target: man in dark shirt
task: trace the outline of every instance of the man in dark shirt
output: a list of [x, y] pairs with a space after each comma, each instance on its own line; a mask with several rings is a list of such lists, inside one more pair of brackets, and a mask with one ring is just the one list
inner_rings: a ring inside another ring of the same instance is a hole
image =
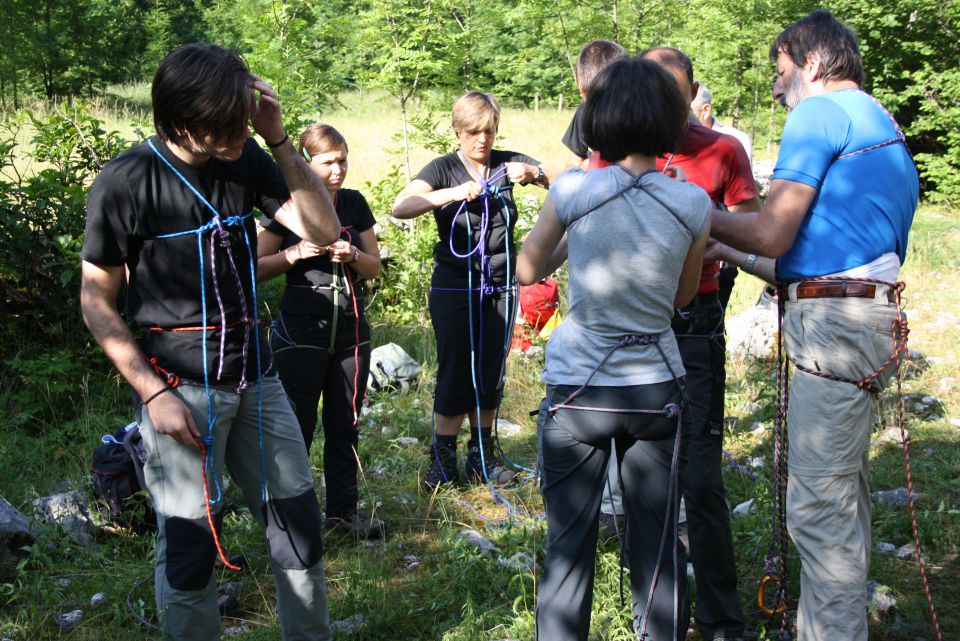
[[[686, 373], [689, 401], [685, 416], [690, 432], [681, 475], [688, 522], [690, 555], [696, 578], [695, 622], [705, 640], [737, 639], [743, 636], [744, 621], [737, 590], [737, 578], [729, 515], [721, 471], [725, 385], [724, 310], [719, 298], [718, 262], [704, 264], [698, 294], [691, 305], [676, 312], [673, 325]], [[680, 151], [657, 160], [657, 169], [665, 173], [682, 172], [686, 180], [703, 188], [715, 204], [733, 212], [753, 211], [759, 207], [756, 186], [748, 159], [742, 145], [732, 137], [691, 122], [688, 126]], [[659, 47], [645, 50], [640, 56], [657, 62], [673, 75], [681, 91], [692, 100], [696, 93], [692, 62], [683, 52], [672, 48]]]
[[[577, 87], [582, 100], [586, 100], [587, 92], [590, 84], [598, 73], [608, 64], [614, 60], [627, 56], [627, 52], [620, 44], [607, 40], [594, 40], [584, 45], [579, 52], [576, 69], [576, 77]], [[580, 122], [583, 102], [577, 108], [571, 121], [562, 139], [563, 144], [570, 150], [571, 154], [566, 163], [564, 169], [575, 167], [588, 169], [589, 148], [583, 138]]]
[[[293, 147], [284, 131], [276, 92], [250, 72], [237, 53], [207, 44], [183, 45], [165, 58], [154, 77], [152, 93], [156, 135], [107, 164], [90, 189], [83, 251], [81, 303], [85, 323], [111, 361], [142, 400], [137, 413], [147, 452], [145, 479], [158, 516], [155, 586], [164, 639], [212, 641], [220, 635], [213, 565], [219, 546], [222, 471], [225, 463], [267, 535], [283, 639], [330, 639], [322, 558], [321, 517], [306, 452], [297, 423], [276, 376], [269, 373], [269, 355], [259, 336], [254, 272], [256, 245], [253, 206], [321, 246], [336, 241], [340, 228], [329, 194]], [[115, 305], [124, 279], [128, 281], [128, 314], [145, 332], [138, 343]], [[249, 122], [272, 150], [276, 163], [250, 137]]]

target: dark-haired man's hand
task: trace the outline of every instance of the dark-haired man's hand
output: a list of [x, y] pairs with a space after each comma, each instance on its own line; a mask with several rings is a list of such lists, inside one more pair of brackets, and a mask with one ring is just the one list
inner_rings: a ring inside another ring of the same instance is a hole
[[251, 82], [250, 86], [258, 94], [251, 115], [251, 123], [256, 133], [261, 136], [268, 145], [275, 145], [281, 142], [286, 135], [282, 121], [279, 99], [275, 90], [263, 80], [255, 77]]

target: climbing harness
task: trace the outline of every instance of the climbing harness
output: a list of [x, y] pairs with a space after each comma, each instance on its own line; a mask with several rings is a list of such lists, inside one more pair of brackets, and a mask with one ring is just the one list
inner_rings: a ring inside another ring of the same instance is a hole
[[[829, 380], [853, 385], [862, 391], [878, 397], [881, 390], [876, 381], [883, 372], [892, 367], [897, 389], [897, 417], [903, 451], [912, 531], [922, 586], [927, 601], [936, 638], [942, 641], [942, 636], [927, 576], [926, 567], [920, 543], [909, 454], [909, 441], [905, 426], [902, 379], [902, 363], [910, 357], [907, 345], [909, 329], [902, 307], [901, 295], [905, 286], [903, 282], [892, 283], [869, 278], [817, 277], [779, 283], [776, 410], [774, 434], [774, 492], [773, 529], [775, 533], [771, 538], [764, 564], [764, 575], [758, 587], [757, 601], [760, 609], [765, 615], [781, 614], [780, 634], [782, 639], [788, 638], [787, 589], [787, 569], [788, 535], [786, 521], [786, 494], [788, 478], [788, 448], [787, 415], [789, 407], [789, 366], [791, 362], [798, 371]], [[893, 348], [891, 356], [875, 370], [858, 380], [843, 377], [804, 367], [784, 353], [782, 327], [788, 290], [791, 283], [826, 282], [852, 283], [887, 287], [897, 308], [897, 316], [892, 325]], [[769, 583], [775, 583], [774, 607], [766, 606], [765, 590]]]
[[[577, 388], [562, 401], [547, 408], [549, 416], [565, 410], [608, 413], [658, 415], [667, 418], [676, 418], [677, 422], [671, 459], [665, 514], [666, 515], [653, 576], [650, 583], [644, 608], [637, 627], [640, 640], [648, 639], [647, 633], [654, 595], [658, 584], [670, 529], [676, 534], [679, 518], [679, 457], [682, 438], [682, 408], [686, 403], [686, 391], [659, 343], [659, 335], [626, 335], [610, 348], [582, 385]], [[593, 406], [571, 405], [589, 386], [594, 377], [617, 350], [625, 347], [654, 345], [680, 390], [682, 404], [670, 403], [661, 409], [633, 408], [613, 408]], [[672, 551], [674, 578], [673, 594], [674, 606], [673, 638], [677, 638], [677, 619], [680, 611], [679, 594], [679, 538], [674, 536]], [[620, 590], [623, 603], [623, 567], [621, 563]]]
[[[270, 325], [269, 334], [284, 343], [283, 347], [273, 350], [274, 354], [293, 349], [313, 349], [326, 351], [332, 354], [335, 350], [340, 314], [340, 296], [344, 293], [349, 295], [354, 318], [353, 328], [354, 338], [353, 350], [354, 369], [352, 393], [352, 406], [353, 420], [352, 424], [355, 428], [359, 421], [358, 405], [360, 360], [359, 355], [360, 348], [369, 341], [360, 342], [360, 314], [359, 303], [353, 277], [353, 270], [350, 265], [330, 260], [332, 270], [331, 274], [332, 282], [328, 285], [286, 285], [286, 287], [305, 288], [318, 293], [323, 290], [330, 290], [332, 294], [333, 317], [331, 322], [330, 337], [327, 347], [300, 344], [291, 338], [281, 311], [280, 317]], [[354, 226], [343, 226], [339, 238], [353, 244], [351, 231]]]
[[[146, 143], [154, 153], [197, 198], [213, 214], [210, 220], [196, 229], [159, 235], [154, 240], [168, 239], [192, 235], [196, 236], [200, 278], [201, 322], [200, 327], [174, 328], [174, 331], [200, 331], [203, 360], [203, 382], [207, 403], [207, 430], [201, 441], [202, 478], [206, 515], [218, 554], [226, 567], [236, 571], [241, 569], [229, 561], [222, 548], [214, 521], [211, 507], [222, 500], [222, 493], [217, 474], [214, 450], [215, 443], [214, 430], [219, 414], [214, 413], [207, 347], [207, 331], [220, 329], [219, 362], [216, 379], [221, 381], [224, 363], [226, 332], [231, 327], [243, 327], [244, 334], [241, 356], [241, 378], [234, 390], [239, 394], [249, 386], [246, 377], [250, 341], [253, 334], [255, 360], [257, 375], [257, 423], [261, 478], [261, 499], [266, 501], [266, 467], [263, 443], [263, 425], [262, 372], [260, 346], [256, 330], [259, 324], [255, 264], [256, 259], [245, 224], [252, 216], [252, 212], [223, 218], [218, 210], [157, 149], [151, 139]], [[234, 323], [228, 323], [224, 304], [216, 274], [216, 255], [217, 246], [225, 251], [238, 293], [242, 319]], [[252, 299], [249, 305], [243, 289], [242, 279], [233, 251], [229, 227], [238, 227], [241, 231], [247, 253]], [[220, 327], [208, 325], [204, 250], [204, 236], [209, 232], [209, 247], [211, 280], [220, 315]], [[209, 476], [212, 476], [216, 494], [212, 497], [209, 486]], [[172, 375], [165, 372], [154, 362], [154, 367], [167, 375], [168, 384]], [[163, 328], [149, 328], [154, 331], [170, 331]]]
[[[677, 628], [680, 609], [679, 594], [679, 549], [680, 543], [676, 535], [679, 518], [679, 459], [682, 440], [683, 408], [687, 401], [685, 387], [670, 362], [660, 343], [660, 335], [626, 335], [608, 349], [599, 363], [588, 376], [586, 381], [560, 402], [547, 408], [547, 413], [552, 416], [559, 411], [577, 411], [610, 413], [658, 415], [677, 419], [670, 469], [665, 513], [666, 517], [658, 551], [654, 574], [651, 579], [643, 612], [635, 623], [640, 640], [647, 639], [653, 600], [663, 566], [669, 534], [673, 531], [672, 557], [674, 574], [673, 597], [674, 605], [673, 638], [677, 638]], [[573, 401], [586, 390], [596, 375], [619, 349], [635, 346], [655, 347], [678, 387], [681, 397], [681, 404], [670, 403], [661, 409], [631, 408], [624, 409], [594, 406], [572, 405]], [[664, 209], [695, 239], [696, 236], [684, 220], [677, 215], [672, 209], [642, 186], [642, 179], [647, 174], [656, 172], [652, 170], [634, 177], [627, 185], [588, 210], [572, 217], [567, 225], [568, 229], [584, 217], [634, 188], [638, 188]], [[620, 591], [623, 602], [623, 571], [621, 563]], [[621, 559], [623, 554], [621, 544]]]

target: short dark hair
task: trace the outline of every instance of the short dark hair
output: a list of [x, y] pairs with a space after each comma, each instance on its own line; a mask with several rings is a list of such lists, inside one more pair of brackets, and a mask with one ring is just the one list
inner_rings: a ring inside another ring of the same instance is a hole
[[656, 156], [675, 151], [680, 148], [689, 111], [689, 103], [681, 94], [674, 78], [657, 62], [638, 57], [615, 60], [604, 68], [593, 81], [583, 111], [582, 130], [586, 143], [607, 161], [616, 162], [633, 153]]
[[672, 47], [653, 47], [645, 50], [639, 54], [639, 57], [654, 60], [665, 67], [677, 69], [684, 73], [692, 86], [694, 82], [694, 73], [692, 61], [683, 51]]
[[194, 139], [209, 135], [218, 141], [233, 141], [243, 135], [253, 104], [253, 94], [250, 86], [253, 76], [245, 62], [236, 51], [202, 43], [194, 43], [179, 47], [166, 56], [157, 69], [152, 86], [152, 99], [155, 128], [161, 139], [178, 144], [184, 143], [188, 132]]
[[805, 65], [810, 54], [817, 53], [820, 58], [820, 77], [824, 80], [851, 80], [862, 86], [864, 79], [864, 69], [856, 37], [852, 30], [834, 17], [829, 10], [819, 9], [796, 21], [780, 33], [772, 44], [769, 52], [770, 58], [775, 61], [780, 51], [785, 52], [796, 65], [801, 68]]
[[618, 43], [607, 40], [594, 40], [584, 45], [579, 52], [576, 68], [576, 78], [579, 88], [585, 92], [589, 89], [589, 85], [600, 71], [611, 62], [619, 58], [623, 58], [628, 55], [626, 49]]

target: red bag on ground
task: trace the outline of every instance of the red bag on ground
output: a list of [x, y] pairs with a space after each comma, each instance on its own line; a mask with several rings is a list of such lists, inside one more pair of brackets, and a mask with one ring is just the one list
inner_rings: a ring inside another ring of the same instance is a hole
[[557, 281], [548, 278], [528, 286], [520, 286], [519, 291], [519, 317], [516, 324], [511, 349], [525, 351], [533, 344], [532, 342], [557, 311], [559, 304], [559, 291]]

